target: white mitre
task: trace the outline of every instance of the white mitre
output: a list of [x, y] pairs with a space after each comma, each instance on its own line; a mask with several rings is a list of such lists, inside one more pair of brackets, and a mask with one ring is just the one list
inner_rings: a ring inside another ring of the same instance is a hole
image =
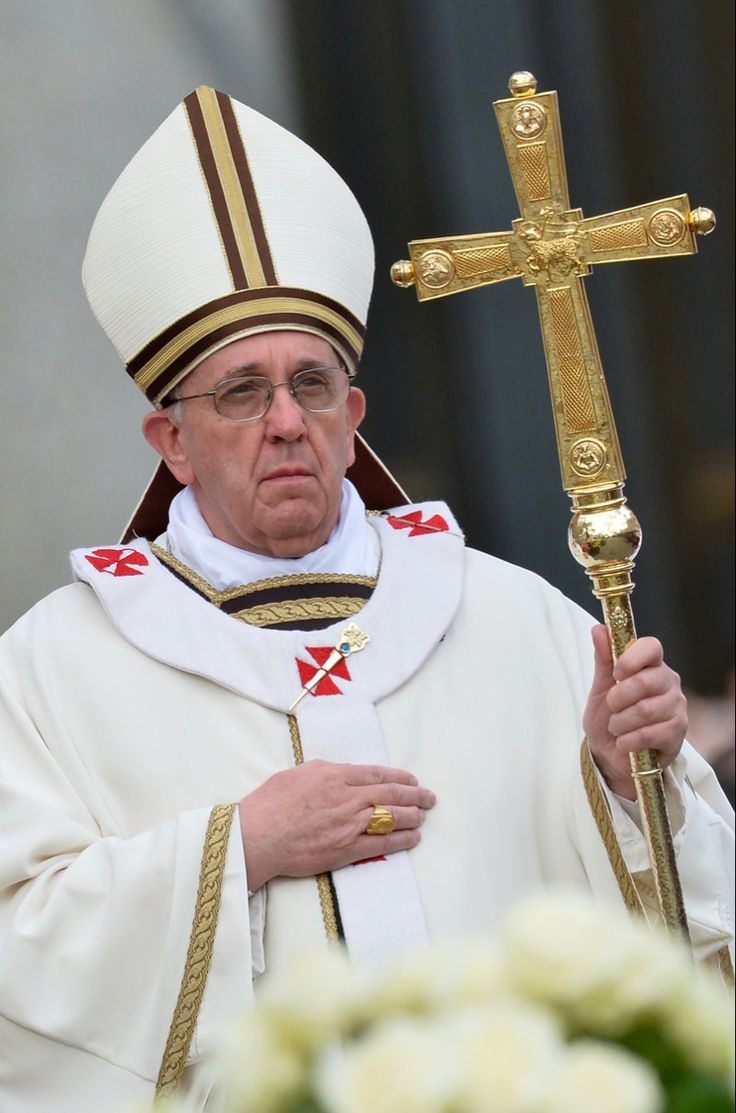
[[[339, 175], [308, 145], [262, 115], [218, 91], [202, 86], [185, 98], [129, 162], [102, 203], [91, 230], [83, 267], [83, 281], [90, 305], [136, 384], [156, 406], [204, 359], [228, 343], [251, 334], [283, 329], [310, 332], [327, 340], [352, 372], [356, 370], [363, 348], [374, 267], [374, 252], [369, 228], [357, 200]], [[351, 476], [368, 505], [378, 508], [404, 502], [406, 496], [362, 441]], [[161, 464], [125, 536], [155, 536], [165, 525], [165, 509], [179, 485]]]

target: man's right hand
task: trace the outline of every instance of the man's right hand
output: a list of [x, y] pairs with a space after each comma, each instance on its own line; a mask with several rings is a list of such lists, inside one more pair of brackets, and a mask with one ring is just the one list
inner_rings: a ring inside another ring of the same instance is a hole
[[[239, 813], [249, 886], [253, 892], [276, 876], [299, 877], [319, 874], [368, 858], [413, 848], [420, 840], [419, 828], [437, 799], [432, 792], [419, 786], [415, 777], [407, 771], [374, 765], [338, 764], [315, 759], [274, 775], [239, 803]], [[366, 828], [376, 805], [387, 807], [396, 821], [395, 831], [384, 836], [366, 834]]]

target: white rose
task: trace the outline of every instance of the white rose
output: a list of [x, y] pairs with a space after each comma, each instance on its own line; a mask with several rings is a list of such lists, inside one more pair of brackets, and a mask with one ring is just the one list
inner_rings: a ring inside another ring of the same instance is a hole
[[392, 1013], [415, 1014], [432, 1014], [450, 1007], [488, 1001], [498, 992], [502, 978], [497, 952], [486, 941], [464, 940], [423, 948], [379, 974], [373, 973], [358, 977], [361, 1012], [365, 1019], [380, 1018]]
[[307, 1064], [294, 1048], [283, 1043], [277, 1031], [264, 1021], [255, 1007], [237, 1023], [229, 1028], [219, 1058], [220, 1075], [229, 1098], [227, 1105], [228, 1113], [277, 1113], [307, 1086]]
[[321, 1056], [315, 1067], [315, 1091], [329, 1113], [446, 1113], [458, 1084], [457, 1068], [434, 1027], [422, 1018], [391, 1020], [377, 1026], [348, 1046], [343, 1052], [335, 1049]]
[[527, 997], [563, 1006], [574, 1005], [583, 998], [597, 995], [613, 986], [631, 951], [630, 924], [625, 916], [607, 908], [605, 914], [589, 900], [578, 894], [548, 893], [541, 896], [529, 898], [516, 905], [508, 919], [501, 939], [507, 965], [507, 975], [512, 987]]
[[667, 1014], [682, 997], [692, 979], [692, 960], [685, 947], [680, 941], [639, 919], [632, 919], [610, 943], [616, 964], [612, 981], [604, 981], [581, 996], [573, 1010], [576, 1020], [603, 1034], [618, 1035], [638, 1020], [656, 1020], [659, 1016]]
[[350, 1028], [359, 1004], [354, 976], [343, 948], [330, 949], [302, 952], [276, 975], [264, 977], [258, 1010], [261, 1020], [276, 1032], [281, 1043], [306, 1056], [337, 1034]]
[[447, 1053], [456, 1055], [460, 1078], [457, 1108], [466, 1113], [535, 1113], [565, 1052], [559, 1025], [553, 1017], [540, 1008], [518, 1001], [499, 1001], [488, 1007], [477, 1007], [445, 1018]]
[[705, 970], [691, 967], [691, 981], [677, 1001], [673, 1001], [671, 1007], [662, 1013], [661, 1022], [666, 1033], [683, 1051], [688, 1062], [700, 1069], [713, 1072], [732, 1085], [734, 1062], [734, 1005], [732, 995]]
[[539, 1109], [540, 1113], [656, 1113], [664, 1111], [664, 1094], [654, 1071], [646, 1064], [621, 1048], [591, 1041], [581, 1041], [570, 1046], [561, 1069], [552, 1080]]

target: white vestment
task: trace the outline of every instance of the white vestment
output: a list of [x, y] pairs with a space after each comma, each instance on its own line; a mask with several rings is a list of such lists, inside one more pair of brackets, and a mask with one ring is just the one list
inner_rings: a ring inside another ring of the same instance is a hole
[[[203, 846], [213, 807], [238, 800], [296, 759], [288, 712], [307, 678], [342, 637], [345, 621], [314, 631], [258, 629], [223, 613], [173, 574], [141, 540], [125, 550], [77, 550], [72, 561], [77, 582], [51, 595], [22, 618], [0, 643], [0, 890], [0, 1109], [5, 1113], [114, 1113], [152, 1093], [180, 988], [197, 900]], [[353, 620], [370, 638], [293, 711], [303, 758], [393, 765], [411, 771], [439, 796], [415, 850], [335, 871], [334, 883], [348, 947], [358, 961], [376, 961], [423, 938], [446, 939], [491, 934], [515, 897], [542, 883], [589, 888], [601, 903], [622, 901], [580, 774], [581, 716], [591, 677], [590, 617], [534, 575], [465, 548], [457, 526], [441, 504], [425, 504], [371, 520], [382, 554], [377, 587]], [[217, 930], [186, 1075], [187, 1085], [206, 1093], [207, 1065], [222, 1017], [253, 993], [252, 970], [277, 966], [296, 950], [325, 941], [325, 922], [315, 879], [276, 879], [250, 901], [237, 813], [227, 841]], [[715, 953], [732, 934], [732, 897], [728, 890], [728, 807], [708, 766], [687, 745], [665, 780], [693, 940], [699, 957]], [[627, 865], [648, 902], [647, 854], [637, 824], [610, 795], [611, 818]]]

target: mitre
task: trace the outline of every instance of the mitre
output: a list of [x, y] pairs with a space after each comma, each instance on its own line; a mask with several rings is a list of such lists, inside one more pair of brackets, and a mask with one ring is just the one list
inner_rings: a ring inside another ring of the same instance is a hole
[[[204, 359], [231, 341], [256, 333], [285, 329], [310, 332], [329, 342], [351, 372], [356, 370], [362, 353], [374, 270], [374, 250], [366, 219], [353, 193], [335, 170], [306, 143], [266, 117], [221, 92], [202, 85], [181, 102], [129, 162], [102, 203], [92, 226], [83, 265], [83, 282], [92, 310], [116, 349], [130, 377], [156, 406]], [[406, 495], [360, 437], [350, 475], [368, 506], [379, 509], [406, 501]], [[123, 537], [156, 536], [165, 529], [169, 502], [180, 486], [161, 462]]]

